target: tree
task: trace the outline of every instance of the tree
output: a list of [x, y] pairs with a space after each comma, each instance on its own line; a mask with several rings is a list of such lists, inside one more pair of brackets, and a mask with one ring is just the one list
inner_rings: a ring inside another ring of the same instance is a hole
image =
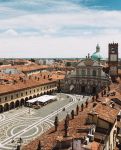
[[96, 94], [96, 100], [100, 97], [98, 96], [100, 95]]
[[108, 86], [108, 91], [110, 91], [110, 86]]
[[106, 95], [106, 89], [104, 89], [104, 95]]
[[64, 132], [65, 132], [64, 136], [67, 137], [68, 136], [68, 132], [69, 122], [66, 118], [65, 120], [64, 125]]
[[72, 109], [71, 114], [72, 119], [74, 119], [74, 109], [73, 111]]
[[35, 59], [31, 58], [30, 60], [31, 62], [35, 62]]
[[88, 101], [86, 101], [86, 109], [88, 106]]
[[103, 98], [103, 92], [102, 90], [101, 95]]
[[81, 106], [81, 111], [83, 111], [84, 107], [83, 102]]
[[93, 103], [95, 99], [93, 95], [92, 99]]
[[68, 115], [67, 113], [66, 120], [69, 122], [70, 119], [69, 114]]
[[37, 150], [42, 150], [42, 146], [40, 140], [37, 147]]
[[77, 104], [76, 111], [77, 116], [79, 112], [79, 106]]
[[59, 124], [58, 115], [57, 117], [56, 115], [54, 124], [55, 126], [55, 130], [56, 132]]

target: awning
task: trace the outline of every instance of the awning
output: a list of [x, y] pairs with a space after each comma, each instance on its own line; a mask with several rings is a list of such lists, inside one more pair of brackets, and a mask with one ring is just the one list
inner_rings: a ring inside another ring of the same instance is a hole
[[33, 103], [38, 102], [44, 103], [49, 101], [53, 99], [56, 99], [57, 97], [58, 96], [48, 95], [44, 95], [39, 97], [26, 101], [29, 103]]

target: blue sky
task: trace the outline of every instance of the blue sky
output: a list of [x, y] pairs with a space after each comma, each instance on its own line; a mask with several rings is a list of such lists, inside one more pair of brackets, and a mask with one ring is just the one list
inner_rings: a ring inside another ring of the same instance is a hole
[[[88, 53], [92, 54], [95, 50], [96, 44], [99, 43], [101, 48], [102, 55], [107, 58], [108, 50], [108, 42], [118, 42], [120, 50], [121, 28], [121, 0], [74, 0], [41, 0], [0, 0], [0, 47], [1, 57], [85, 57]], [[120, 57], [121, 55], [119, 50]]]

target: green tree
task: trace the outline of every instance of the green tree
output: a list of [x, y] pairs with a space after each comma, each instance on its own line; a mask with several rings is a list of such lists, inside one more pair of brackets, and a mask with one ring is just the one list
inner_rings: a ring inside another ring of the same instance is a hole
[[79, 113], [79, 106], [77, 104], [76, 111], [77, 116]]
[[72, 119], [74, 119], [74, 109], [73, 111], [72, 109], [71, 114]]
[[57, 117], [56, 115], [54, 123], [55, 127], [55, 130], [56, 132], [59, 125], [58, 115]]
[[100, 97], [98, 96], [100, 95], [96, 94], [96, 100]]
[[101, 95], [103, 98], [103, 92], [102, 90]]
[[93, 95], [92, 100], [94, 103], [95, 98]]
[[108, 86], [108, 91], [110, 91], [110, 86]]
[[64, 136], [67, 137], [68, 136], [68, 132], [69, 122], [66, 118], [65, 120], [64, 125], [64, 132], [65, 132]]
[[83, 111], [84, 107], [83, 102], [81, 106], [81, 111]]
[[37, 147], [37, 150], [42, 150], [42, 146], [40, 140]]
[[88, 106], [88, 101], [86, 101], [86, 109]]
[[69, 114], [67, 114], [66, 119], [69, 123], [70, 118]]

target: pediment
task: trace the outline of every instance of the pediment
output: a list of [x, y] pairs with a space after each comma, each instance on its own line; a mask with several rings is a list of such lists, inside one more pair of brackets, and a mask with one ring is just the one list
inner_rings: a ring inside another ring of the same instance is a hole
[[84, 63], [85, 63], [86, 66], [92, 66], [94, 63], [95, 62], [91, 59], [86, 59]]
[[95, 61], [93, 64], [93, 66], [100, 66], [99, 62]]
[[85, 66], [85, 65], [84, 61], [81, 61], [77, 66], [79, 67], [84, 66]]

